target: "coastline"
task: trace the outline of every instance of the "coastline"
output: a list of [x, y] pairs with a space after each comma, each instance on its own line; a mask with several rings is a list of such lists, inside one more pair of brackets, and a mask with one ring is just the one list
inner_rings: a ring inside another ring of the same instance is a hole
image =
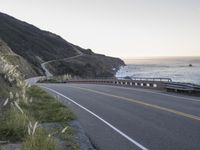
[[146, 78], [144, 77], [157, 78], [171, 78], [173, 81], [178, 82], [191, 83], [200, 85], [200, 72], [198, 71], [200, 68], [200, 57], [171, 57], [173, 58], [160, 59], [162, 58], [156, 59], [131, 59], [128, 63], [125, 59], [126, 66], [121, 66], [117, 72], [116, 71], [115, 77], [127, 77], [125, 76], [134, 77], [139, 77]]

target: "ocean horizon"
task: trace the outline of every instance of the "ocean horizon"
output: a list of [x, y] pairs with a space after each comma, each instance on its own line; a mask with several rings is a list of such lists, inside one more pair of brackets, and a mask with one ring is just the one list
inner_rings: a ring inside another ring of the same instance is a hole
[[120, 68], [120, 70], [116, 73], [116, 77], [124, 77], [128, 76], [133, 78], [137, 77], [158, 78], [170, 78], [175, 82], [181, 82], [199, 84], [200, 86], [200, 57], [150, 57], [146, 58], [140, 58], [128, 59], [124, 59], [126, 66]]

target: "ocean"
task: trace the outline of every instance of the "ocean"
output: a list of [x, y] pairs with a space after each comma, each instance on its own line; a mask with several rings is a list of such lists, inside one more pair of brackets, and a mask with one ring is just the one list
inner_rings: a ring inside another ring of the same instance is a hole
[[[130, 59], [124, 60], [127, 65], [123, 67], [116, 73], [116, 77], [127, 77], [125, 76], [133, 77], [137, 77], [164, 78], [171, 78], [173, 81], [178, 82], [182, 82], [198, 84], [200, 85], [200, 57], [171, 57], [166, 58], [150, 58]], [[188, 66], [191, 64], [193, 66]]]

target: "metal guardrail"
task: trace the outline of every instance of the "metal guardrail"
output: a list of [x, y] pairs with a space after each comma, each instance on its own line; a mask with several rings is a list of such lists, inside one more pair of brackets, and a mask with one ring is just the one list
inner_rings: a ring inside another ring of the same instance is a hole
[[168, 78], [142, 78], [136, 77], [132, 77], [132, 80], [147, 81], [154, 81], [167, 82], [172, 82], [172, 79]]
[[196, 93], [200, 93], [200, 85], [197, 85], [189, 83], [171, 82], [173, 83], [167, 84], [166, 83], [166, 88], [168, 91], [183, 92]]
[[96, 78], [94, 79], [108, 80], [108, 79], [111, 80], [115, 79], [116, 81], [116, 79], [121, 80], [130, 80], [145, 81], [155, 81], [168, 82], [172, 82], [172, 79], [170, 78], [152, 78], [138, 77], [118, 77], [116, 78]]
[[[118, 78], [105, 78], [87, 79], [74, 79], [63, 81], [61, 82], [70, 83], [78, 83], [97, 84], [103, 84], [119, 86], [138, 87], [143, 88], [147, 88], [164, 90], [176, 92], [199, 93], [197, 94], [200, 94], [200, 85], [193, 84], [189, 83], [173, 82], [172, 79], [168, 78], [137, 78], [135, 77], [130, 79]], [[40, 77], [40, 80], [47, 80], [52, 78], [50, 77], [46, 78], [44, 77]]]
[[101, 84], [105, 84], [121, 86], [137, 87], [150, 88], [155, 88], [164, 89], [166, 85], [166, 83], [168, 83], [172, 82], [172, 80], [168, 78], [136, 78], [129, 80], [131, 79], [121, 79], [113, 78], [111, 79], [84, 79], [68, 80], [65, 82], [69, 83], [82, 83]]
[[134, 78], [130, 80], [131, 79], [121, 79], [111, 78], [109, 79], [84, 79], [68, 80], [65, 82], [70, 83], [79, 83], [98, 84], [104, 84], [120, 86], [137, 87], [145, 88], [149, 88], [165, 90], [177, 92], [181, 92], [196, 93], [200, 93], [200, 85], [197, 85], [189, 83], [171, 82], [173, 81], [169, 78]]

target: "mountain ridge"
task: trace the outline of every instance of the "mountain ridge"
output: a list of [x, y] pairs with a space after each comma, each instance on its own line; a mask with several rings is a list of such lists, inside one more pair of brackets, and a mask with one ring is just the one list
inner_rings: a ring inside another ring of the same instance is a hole
[[[78, 53], [75, 49], [83, 53], [83, 58], [79, 59], [79, 62], [73, 60], [73, 64], [68, 62], [62, 61], [58, 61], [60, 62], [59, 66], [53, 63], [47, 66], [49, 67], [53, 74], [58, 75], [66, 73], [78, 76], [82, 76], [82, 73], [77, 73], [76, 69], [87, 66], [91, 66], [88, 72], [87, 68], [82, 70], [84, 73], [84, 77], [89, 77], [104, 76], [105, 74], [109, 74], [109, 76], [113, 76], [115, 73], [114, 68], [118, 69], [121, 65], [124, 65], [124, 63], [121, 59], [112, 57], [108, 57], [100, 54], [96, 54], [89, 49], [84, 49], [67, 41], [60, 36], [55, 34], [48, 31], [42, 30], [32, 25], [0, 12], [0, 37], [12, 50], [12, 51], [21, 56], [29, 63], [30, 63], [32, 67], [38, 75], [44, 75], [44, 71], [41, 66], [42, 63], [49, 61], [60, 59], [69, 58], [78, 55]], [[72, 67], [75, 63], [77, 68]], [[56, 67], [62, 67], [62, 70], [61, 70]], [[87, 61], [87, 64], [84, 62]]]

